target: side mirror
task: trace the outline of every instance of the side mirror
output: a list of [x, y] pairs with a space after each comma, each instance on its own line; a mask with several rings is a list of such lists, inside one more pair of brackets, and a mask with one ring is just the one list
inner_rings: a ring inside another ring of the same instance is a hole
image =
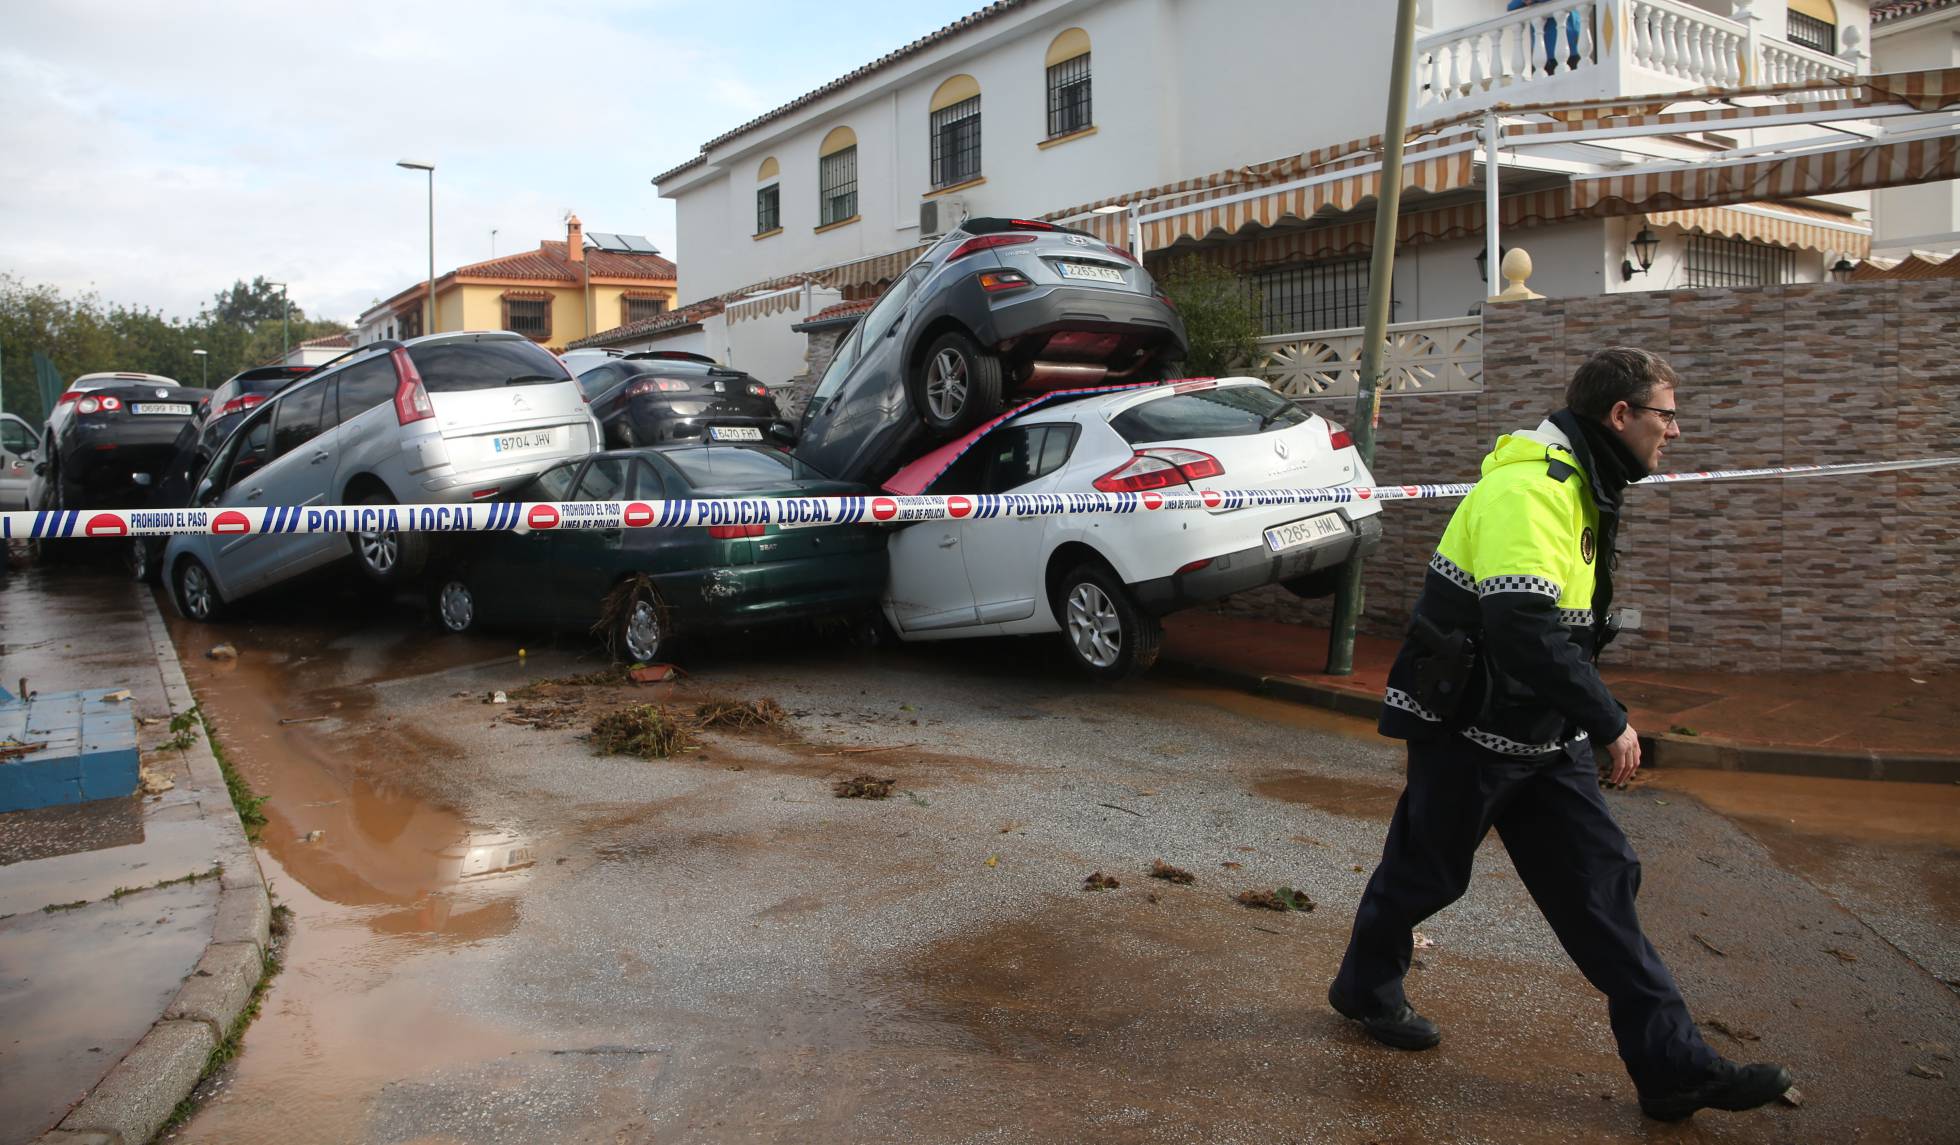
[[36, 476], [45, 477], [48, 470], [47, 462], [37, 461], [34, 467], [34, 473]]

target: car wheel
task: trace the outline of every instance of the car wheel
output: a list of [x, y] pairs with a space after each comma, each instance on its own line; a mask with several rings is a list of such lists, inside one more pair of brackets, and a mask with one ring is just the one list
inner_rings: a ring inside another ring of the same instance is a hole
[[[355, 533], [350, 540], [356, 564], [370, 581], [379, 586], [398, 587], [420, 573], [426, 562], [429, 550], [429, 539], [426, 533], [375, 530]], [[359, 504], [381, 506], [396, 503], [384, 494], [371, 494], [361, 499]]]
[[921, 418], [930, 429], [944, 437], [954, 437], [964, 433], [1000, 412], [1002, 401], [1002, 367], [997, 357], [987, 352], [965, 334], [951, 330], [933, 341], [919, 366], [909, 394]]
[[1106, 681], [1119, 680], [1147, 670], [1157, 660], [1163, 636], [1160, 621], [1140, 611], [1118, 579], [1105, 567], [1096, 563], [1076, 566], [1059, 584], [1057, 609], [1063, 626], [1065, 641], [1076, 663], [1091, 676]]
[[880, 609], [873, 608], [852, 616], [848, 622], [847, 637], [853, 647], [863, 650], [872, 650], [894, 647], [899, 643], [899, 637]]
[[443, 631], [460, 634], [473, 630], [478, 623], [479, 611], [472, 587], [459, 576], [442, 577], [431, 597], [432, 611], [437, 624]]
[[1282, 586], [1297, 596], [1309, 599], [1323, 598], [1334, 594], [1338, 589], [1346, 566], [1342, 564], [1318, 570], [1281, 581]]
[[213, 623], [221, 617], [224, 605], [215, 581], [204, 565], [196, 557], [186, 557], [178, 564], [174, 580], [174, 597], [180, 614], [187, 619], [201, 623]]
[[642, 584], [633, 590], [617, 620], [613, 634], [613, 651], [628, 664], [658, 662], [672, 643], [666, 607], [651, 585]]
[[128, 553], [129, 570], [133, 579], [141, 584], [157, 584], [160, 578], [159, 559], [161, 555], [156, 541], [150, 538], [139, 537], [132, 539]]

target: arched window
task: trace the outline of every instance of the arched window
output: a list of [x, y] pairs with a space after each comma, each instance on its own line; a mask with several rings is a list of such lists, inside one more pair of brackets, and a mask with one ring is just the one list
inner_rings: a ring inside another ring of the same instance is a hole
[[1791, 43], [1828, 54], [1837, 54], [1837, 14], [1832, 0], [1789, 0], [1787, 13], [1786, 36]]
[[981, 173], [981, 102], [979, 85], [971, 75], [961, 74], [944, 81], [935, 92], [930, 103], [930, 121], [931, 182], [935, 188], [951, 186], [978, 178]]
[[1090, 41], [1084, 29], [1075, 26], [1060, 33], [1051, 43], [1046, 56], [1047, 134], [1050, 139], [1088, 129], [1093, 125], [1091, 96]]
[[857, 216], [857, 140], [851, 128], [841, 126], [831, 130], [824, 138], [819, 148], [820, 226], [827, 226], [847, 221]]
[[755, 235], [760, 236], [773, 233], [781, 229], [779, 181], [780, 168], [777, 160], [772, 156], [763, 160], [758, 169], [758, 188], [756, 194], [756, 220]]

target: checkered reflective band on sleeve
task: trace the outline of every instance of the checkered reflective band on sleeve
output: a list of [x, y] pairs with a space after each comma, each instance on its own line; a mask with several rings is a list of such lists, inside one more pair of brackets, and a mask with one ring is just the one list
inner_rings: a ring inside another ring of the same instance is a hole
[[1464, 590], [1473, 592], [1478, 590], [1474, 577], [1438, 552], [1433, 555], [1428, 568]]
[[1532, 575], [1506, 574], [1486, 578], [1477, 582], [1476, 591], [1480, 597], [1507, 592], [1526, 592], [1547, 596], [1556, 601], [1562, 594], [1562, 587], [1549, 579]]
[[1496, 753], [1516, 757], [1535, 757], [1553, 753], [1568, 745], [1586, 740], [1589, 734], [1582, 731], [1568, 741], [1531, 745], [1473, 727], [1463, 728], [1461, 734], [1475, 744]]
[[1387, 705], [1410, 713], [1427, 722], [1440, 723], [1441, 717], [1420, 704], [1413, 696], [1399, 689], [1388, 687], [1384, 693], [1384, 700]]
[[1595, 621], [1593, 613], [1590, 609], [1560, 609], [1559, 614], [1559, 619], [1562, 624], [1573, 627], [1591, 627]]

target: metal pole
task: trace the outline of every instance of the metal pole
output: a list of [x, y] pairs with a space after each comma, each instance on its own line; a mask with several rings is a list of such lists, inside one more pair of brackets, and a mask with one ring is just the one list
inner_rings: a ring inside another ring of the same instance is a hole
[[282, 365], [289, 364], [287, 360], [290, 356], [289, 323], [290, 304], [287, 284], [282, 284]]
[[[1379, 385], [1392, 285], [1394, 250], [1400, 200], [1404, 136], [1406, 132], [1410, 63], [1413, 52], [1416, 0], [1399, 0], [1397, 10], [1376, 222], [1363, 341], [1363, 352], [1352, 434], [1361, 459], [1373, 466], [1375, 421], [1379, 411]], [[1326, 671], [1329, 675], [1351, 675], [1357, 621], [1363, 598], [1363, 562], [1357, 557], [1346, 564], [1338, 587], [1329, 635]]]
[[427, 307], [428, 320], [424, 333], [431, 334], [436, 332], [436, 298], [434, 292], [434, 235], [433, 212], [433, 165], [427, 169], [428, 181], [428, 267], [427, 288], [428, 292]]
[[1497, 113], [1493, 111], [1487, 115], [1484, 133], [1485, 162], [1486, 256], [1486, 296], [1494, 295], [1500, 292], [1501, 265], [1498, 146], [1499, 142], [1499, 126]]

